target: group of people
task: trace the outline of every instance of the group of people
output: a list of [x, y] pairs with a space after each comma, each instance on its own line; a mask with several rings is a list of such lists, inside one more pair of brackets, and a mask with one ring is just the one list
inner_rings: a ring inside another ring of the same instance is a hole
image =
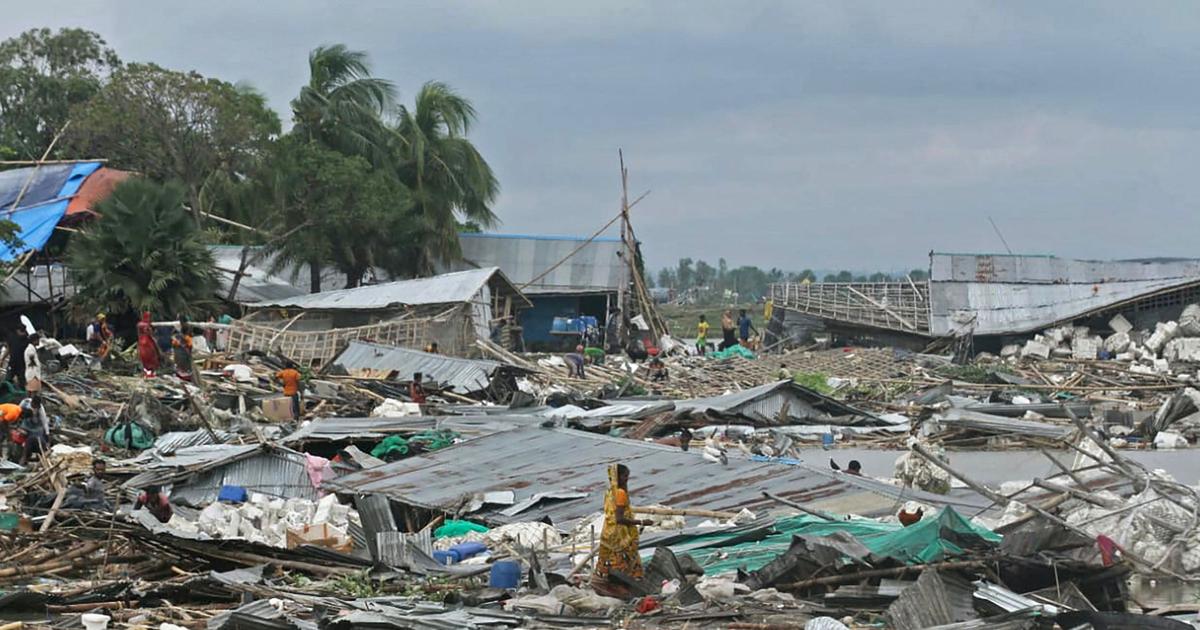
[[18, 404], [10, 403], [0, 403], [0, 419], [4, 422], [6, 429], [2, 437], [7, 443], [20, 449], [19, 463], [24, 466], [35, 456], [40, 456], [48, 450], [50, 438], [50, 421], [39, 393], [33, 393]]
[[[753, 349], [752, 334], [756, 337], [758, 333], [746, 309], [740, 309], [739, 315], [735, 322], [731, 310], [727, 309], [722, 315], [721, 321], [722, 333], [722, 340], [718, 346], [717, 350], [725, 350], [736, 345], [740, 345], [749, 349]], [[705, 315], [701, 314], [697, 326], [697, 333], [696, 346], [699, 354], [703, 355], [709, 351], [708, 332], [710, 327]]]
[[[138, 354], [143, 370], [143, 377], [154, 378], [164, 361], [164, 352], [155, 332], [150, 312], [143, 312], [137, 327], [138, 345]], [[191, 325], [186, 317], [181, 315], [177, 326], [171, 334], [170, 345], [176, 376], [182, 380], [190, 382], [193, 378], [193, 361], [195, 342]]]

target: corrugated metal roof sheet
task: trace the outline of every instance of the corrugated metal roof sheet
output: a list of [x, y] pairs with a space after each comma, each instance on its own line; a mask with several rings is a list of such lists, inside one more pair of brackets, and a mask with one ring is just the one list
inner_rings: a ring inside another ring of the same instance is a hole
[[931, 258], [930, 299], [930, 330], [933, 335], [946, 335], [965, 327], [964, 323], [974, 318], [974, 335], [984, 335], [1029, 332], [1091, 313], [1144, 295], [1200, 282], [1200, 260], [1094, 261], [1065, 259], [1049, 256], [1028, 256], [945, 254], [934, 253]]
[[527, 415], [481, 416], [424, 416], [365, 418], [342, 418], [338, 417], [318, 418], [306, 423], [281, 441], [286, 444], [318, 441], [368, 440], [385, 438], [389, 435], [413, 433], [429, 430], [452, 430], [467, 438], [475, 437], [537, 425], [545, 421], [542, 417]]
[[852, 407], [791, 381], [783, 380], [736, 392], [713, 397], [676, 401], [675, 406], [678, 415], [709, 413], [724, 416], [739, 416], [759, 423], [777, 423], [780, 415], [787, 404], [789, 421], [797, 423], [828, 423], [839, 418], [846, 418], [848, 424], [890, 424], [874, 415]]
[[579, 491], [588, 493], [587, 498], [541, 504], [510, 518], [486, 506], [479, 516], [497, 522], [538, 520], [547, 516], [559, 525], [601, 511], [609, 464], [623, 463], [631, 469], [630, 491], [635, 504], [735, 511], [745, 507], [756, 511], [777, 506], [762, 496], [763, 490], [827, 512], [879, 515], [891, 512], [900, 496], [936, 505], [949, 504], [981, 510], [988, 502], [982, 499], [957, 499], [903, 489], [870, 479], [845, 475], [815, 467], [756, 461], [732, 455], [727, 466], [707, 462], [697, 453], [650, 443], [616, 438], [567, 429], [528, 428], [494, 434], [343, 477], [325, 487], [348, 493], [379, 493], [409, 504], [434, 509], [454, 510], [463, 497], [495, 491], [515, 491], [519, 502], [539, 493]]
[[[284, 277], [270, 273], [268, 263], [264, 260], [259, 260], [254, 264], [248, 265], [239, 283], [235, 298], [236, 303], [248, 304], [272, 300], [279, 300], [308, 294], [305, 290], [294, 285]], [[222, 298], [227, 295], [235, 273], [241, 265], [242, 247], [225, 245], [210, 245], [209, 250], [212, 254], [219, 273], [218, 278]], [[256, 255], [258, 248], [251, 248], [250, 256]]]
[[[432, 277], [390, 282], [367, 286], [304, 295], [290, 298], [266, 300], [252, 305], [256, 307], [281, 307], [326, 310], [374, 310], [404, 306], [459, 303], [471, 301], [483, 287], [495, 278], [511, 288], [511, 284], [497, 266], [479, 269], [455, 272]], [[516, 293], [516, 289], [512, 286], [511, 291]]]
[[[521, 286], [533, 280], [564, 259], [586, 239], [569, 237], [509, 235], [494, 234], [460, 234], [460, 242], [464, 261], [481, 267], [498, 266], [516, 285]], [[625, 264], [621, 256], [622, 246], [620, 239], [598, 237], [585, 245], [559, 266], [535, 283], [523, 288], [523, 292], [532, 295], [542, 293], [602, 292], [618, 291], [626, 273]]]
[[222, 485], [242, 486], [249, 491], [277, 497], [315, 500], [319, 497], [307, 474], [305, 454], [283, 448], [252, 444], [248, 445], [206, 445], [180, 449], [173, 456], [157, 458], [139, 458], [138, 462], [146, 470], [123, 484], [126, 489], [137, 489], [152, 485], [174, 484], [171, 493], [172, 500], [199, 507], [216, 500]]
[[393, 373], [399, 378], [407, 380], [418, 372], [442, 386], [451, 386], [460, 393], [480, 391], [488, 388], [493, 375], [503, 364], [496, 361], [466, 359], [361, 341], [354, 340], [331, 363], [342, 366], [350, 374], [356, 376], [387, 376]]

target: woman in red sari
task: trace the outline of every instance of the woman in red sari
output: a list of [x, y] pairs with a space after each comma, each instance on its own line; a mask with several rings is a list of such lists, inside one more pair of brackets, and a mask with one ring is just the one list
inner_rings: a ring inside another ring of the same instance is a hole
[[141, 321], [137, 324], [138, 342], [138, 353], [142, 364], [144, 377], [151, 378], [155, 376], [161, 360], [159, 347], [155, 341], [153, 328], [151, 324], [151, 313], [143, 312]]

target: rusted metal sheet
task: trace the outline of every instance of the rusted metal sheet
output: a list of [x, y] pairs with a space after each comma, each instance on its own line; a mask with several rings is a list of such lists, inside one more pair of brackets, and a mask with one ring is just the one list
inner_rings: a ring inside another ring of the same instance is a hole
[[616, 438], [567, 429], [536, 427], [498, 433], [354, 474], [326, 483], [325, 488], [352, 494], [382, 494], [401, 502], [429, 509], [453, 510], [465, 500], [486, 492], [514, 491], [518, 503], [538, 493], [586, 492], [586, 498], [542, 503], [509, 518], [500, 514], [500, 507], [485, 507], [475, 516], [492, 522], [531, 521], [545, 517], [560, 525], [601, 511], [609, 465], [621, 462], [631, 469], [630, 491], [635, 504], [739, 512], [743, 507], [759, 513], [779, 506], [763, 496], [764, 491], [828, 512], [879, 515], [891, 513], [900, 497], [975, 511], [987, 507], [987, 501], [977, 497], [953, 498], [926, 494], [807, 465], [759, 461], [733, 455], [726, 466], [706, 461], [697, 453], [650, 443]]

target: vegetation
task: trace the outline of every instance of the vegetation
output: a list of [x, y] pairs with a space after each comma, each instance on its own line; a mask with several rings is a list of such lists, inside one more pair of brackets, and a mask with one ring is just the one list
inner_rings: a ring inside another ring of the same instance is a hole
[[[785, 282], [879, 282], [904, 280], [906, 274], [894, 274], [879, 272], [867, 275], [857, 275], [847, 271], [826, 275], [819, 279], [816, 273], [810, 269], [797, 272], [788, 272], [775, 268], [766, 271], [754, 266], [743, 266], [731, 269], [724, 258], [719, 259], [716, 268], [702, 260], [683, 257], [676, 266], [660, 269], [654, 277], [647, 276], [649, 280], [657, 280], [656, 286], [673, 290], [677, 293], [694, 292], [701, 303], [725, 303], [731, 301], [753, 301], [766, 296], [770, 284]], [[927, 271], [915, 268], [906, 275], [914, 281], [922, 281], [928, 278]]]
[[106, 157], [110, 165], [135, 171], [158, 181], [180, 181], [186, 188], [188, 205], [191, 209], [207, 212], [212, 209], [211, 196], [205, 197], [206, 184], [220, 177], [239, 177], [254, 170], [280, 127], [278, 117], [266, 106], [264, 97], [254, 91], [194, 73], [171, 71], [152, 64], [132, 64], [118, 70], [94, 97], [72, 108], [72, 125], [64, 141], [71, 155]]
[[[492, 209], [500, 187], [494, 173], [468, 135], [477, 118], [472, 102], [443, 82], [429, 81], [403, 106], [392, 81], [372, 75], [367, 54], [339, 44], [315, 48], [309, 55], [309, 78], [291, 102], [292, 130], [282, 134], [280, 118], [254, 88], [150, 63], [124, 64], [99, 34], [79, 29], [36, 29], [0, 43], [0, 159], [38, 159], [61, 131], [52, 158], [104, 158], [110, 167], [133, 171], [144, 177], [96, 210], [107, 214], [69, 246], [69, 261], [85, 290], [76, 298], [81, 311], [149, 308], [167, 313], [190, 312], [210, 299], [215, 271], [210, 257], [198, 255], [208, 241], [260, 247], [264, 253], [244, 256], [247, 265], [271, 253], [279, 267], [308, 268], [310, 290], [321, 291], [321, 272], [334, 269], [345, 276], [347, 286], [356, 286], [374, 269], [396, 278], [423, 275], [460, 256], [457, 233], [493, 227], [499, 222]], [[10, 222], [0, 222], [0, 241], [15, 234]], [[192, 221], [185, 231], [180, 220]]]
[[[66, 125], [71, 108], [92, 98], [100, 89], [105, 78], [121, 65], [119, 59], [99, 35], [80, 29], [62, 29], [56, 32], [43, 28], [28, 31], [16, 37], [0, 42], [0, 159], [35, 160], [41, 157], [53, 139]], [[70, 155], [70, 150], [59, 148], [50, 157]]]
[[116, 187], [112, 195], [97, 206], [100, 218], [72, 238], [66, 254], [78, 288], [74, 305], [84, 313], [103, 312], [124, 314], [133, 311], [150, 311], [155, 313], [197, 315], [212, 303], [216, 284], [212, 257], [201, 238], [202, 234], [183, 207], [187, 191], [178, 183], [162, 184], [140, 177], [127, 180]]

